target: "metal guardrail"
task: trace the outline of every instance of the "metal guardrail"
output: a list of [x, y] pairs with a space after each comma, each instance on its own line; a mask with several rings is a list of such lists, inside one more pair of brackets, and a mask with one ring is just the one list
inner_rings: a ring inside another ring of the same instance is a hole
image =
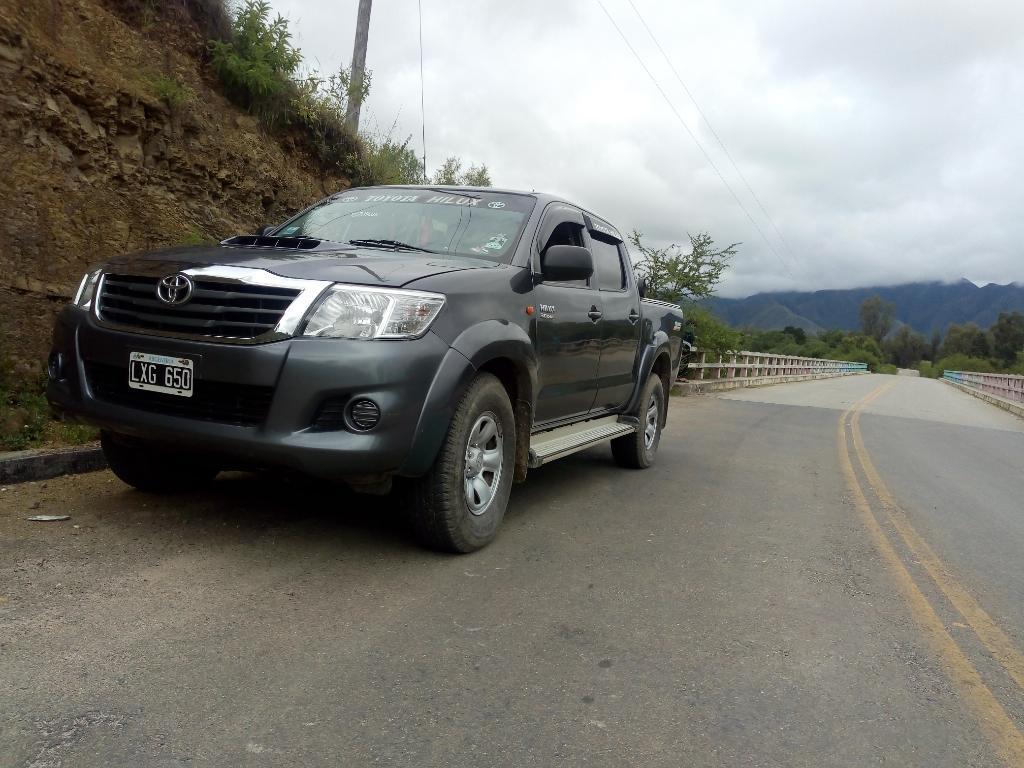
[[943, 374], [943, 378], [954, 383], [984, 392], [1008, 400], [1019, 402], [1024, 402], [1024, 376], [1009, 374], [983, 373], [945, 370]]
[[692, 381], [749, 380], [795, 376], [802, 377], [825, 377], [867, 372], [866, 363], [742, 351], [731, 355], [719, 356], [709, 363], [707, 353], [695, 351], [691, 352], [691, 361], [686, 369], [697, 374], [686, 379]]

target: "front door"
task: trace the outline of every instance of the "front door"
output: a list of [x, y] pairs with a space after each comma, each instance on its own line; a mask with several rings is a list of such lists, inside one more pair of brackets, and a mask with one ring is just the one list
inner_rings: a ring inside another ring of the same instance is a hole
[[603, 225], [599, 228], [591, 228], [589, 245], [594, 261], [594, 275], [591, 281], [598, 289], [603, 313], [600, 323], [600, 357], [598, 375], [598, 391], [593, 410], [616, 409], [626, 404], [634, 389], [641, 327], [640, 318], [639, 296], [631, 284], [631, 270], [627, 268], [626, 254], [621, 242], [609, 233], [613, 231], [609, 225]]
[[[535, 425], [586, 415], [591, 409], [597, 392], [600, 334], [601, 300], [599, 292], [587, 281], [571, 282], [541, 282], [534, 287], [531, 301], [534, 307], [534, 338], [538, 361], [538, 395], [536, 400]], [[551, 204], [540, 227], [536, 257], [542, 270], [543, 254], [552, 244], [584, 246], [583, 218], [578, 210], [563, 204]]]

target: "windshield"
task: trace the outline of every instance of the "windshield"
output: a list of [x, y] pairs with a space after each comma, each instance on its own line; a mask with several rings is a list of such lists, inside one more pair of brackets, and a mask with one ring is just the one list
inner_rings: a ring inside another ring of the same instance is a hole
[[403, 245], [436, 253], [482, 258], [505, 263], [509, 260], [536, 199], [528, 196], [483, 192], [464, 193], [428, 190], [392, 190], [368, 189], [343, 193], [303, 213], [273, 234], [293, 237], [304, 236], [346, 243], [353, 241], [373, 247], [375, 240], [380, 247], [394, 248]]

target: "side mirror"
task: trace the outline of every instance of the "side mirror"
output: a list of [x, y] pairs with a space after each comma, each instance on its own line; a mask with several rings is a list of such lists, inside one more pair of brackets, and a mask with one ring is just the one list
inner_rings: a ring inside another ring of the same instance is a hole
[[648, 286], [646, 278], [638, 278], [637, 283], [638, 293], [640, 298], [645, 298], [647, 295]]
[[683, 340], [692, 345], [694, 345], [696, 341], [695, 333], [692, 329], [688, 329], [684, 331], [682, 336]]
[[546, 280], [560, 282], [565, 282], [588, 279], [593, 273], [593, 260], [591, 252], [586, 247], [566, 245], [553, 245], [548, 248], [541, 257], [542, 277]]
[[276, 229], [276, 227], [269, 225], [263, 225], [256, 232], [257, 236], [265, 236]]

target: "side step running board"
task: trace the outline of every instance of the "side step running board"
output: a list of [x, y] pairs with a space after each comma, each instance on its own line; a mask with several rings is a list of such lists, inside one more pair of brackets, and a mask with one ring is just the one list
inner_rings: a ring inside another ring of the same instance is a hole
[[528, 467], [534, 468], [608, 440], [635, 432], [637, 428], [636, 420], [624, 420], [618, 416], [609, 416], [534, 434], [531, 438]]

